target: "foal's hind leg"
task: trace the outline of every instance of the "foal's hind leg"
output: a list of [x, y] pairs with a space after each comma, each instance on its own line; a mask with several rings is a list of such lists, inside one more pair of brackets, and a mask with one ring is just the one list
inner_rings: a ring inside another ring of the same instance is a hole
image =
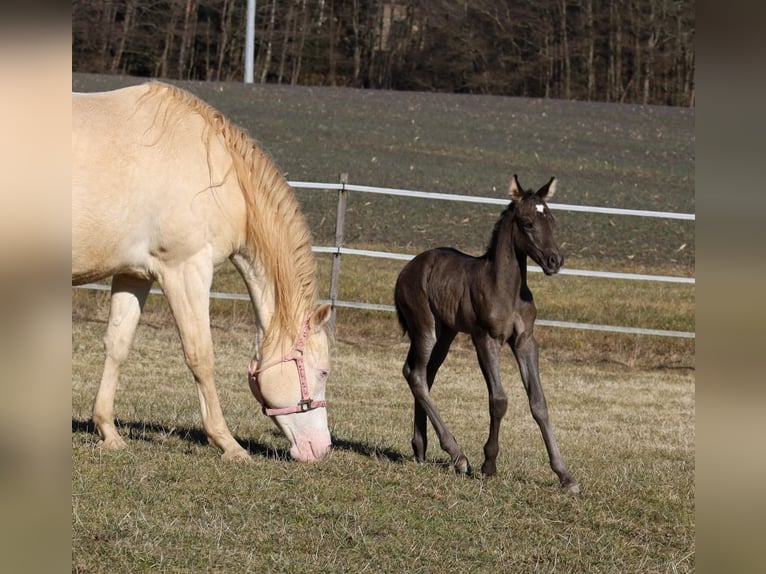
[[427, 445], [426, 432], [427, 428], [426, 417], [430, 420], [439, 438], [441, 448], [449, 454], [456, 471], [460, 473], [471, 473], [471, 468], [469, 462], [454, 437], [441, 418], [430, 395], [430, 388], [436, 373], [444, 358], [455, 335], [437, 339], [432, 332], [424, 335], [419, 335], [410, 331], [411, 346], [403, 370], [403, 374], [409, 385], [415, 401], [415, 417], [412, 443], [415, 459], [420, 462], [425, 461], [425, 450]]
[[511, 341], [511, 346], [518, 363], [522, 380], [528, 397], [531, 411], [534, 419], [540, 428], [549, 457], [551, 467], [558, 477], [562, 488], [571, 493], [579, 493], [579, 485], [570, 472], [559, 450], [549, 418], [546, 400], [540, 381], [538, 351], [537, 343], [533, 336], [523, 333]]
[[142, 309], [151, 287], [152, 281], [133, 278], [123, 275], [117, 275], [112, 279], [111, 299], [107, 330], [104, 338], [105, 358], [103, 373], [93, 406], [92, 420], [102, 439], [100, 445], [105, 448], [114, 449], [124, 448], [126, 444], [115, 428], [113, 409], [117, 383], [121, 366], [126, 359], [136, 331]]
[[[447, 355], [450, 347], [456, 336], [456, 332], [445, 328], [440, 330], [437, 336], [437, 340], [431, 352], [426, 369], [427, 387], [430, 394], [436, 375]], [[414, 411], [414, 426], [412, 443], [415, 459], [420, 462], [424, 461], [427, 448], [427, 413], [417, 400], [415, 400]]]

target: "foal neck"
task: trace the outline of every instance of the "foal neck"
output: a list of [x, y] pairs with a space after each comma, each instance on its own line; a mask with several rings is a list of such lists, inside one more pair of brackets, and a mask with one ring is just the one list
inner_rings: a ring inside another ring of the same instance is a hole
[[527, 286], [527, 253], [521, 249], [517, 242], [519, 231], [515, 223], [516, 212], [514, 203], [511, 203], [506, 209], [496, 223], [488, 250], [485, 256], [490, 264], [495, 281], [504, 285], [502, 290], [506, 292], [520, 290], [522, 298], [526, 300], [531, 300], [531, 293]]

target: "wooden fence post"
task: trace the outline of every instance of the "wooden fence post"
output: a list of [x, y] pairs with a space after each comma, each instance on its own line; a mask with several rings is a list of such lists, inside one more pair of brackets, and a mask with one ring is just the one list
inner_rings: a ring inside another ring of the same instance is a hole
[[343, 244], [344, 236], [344, 227], [347, 193], [345, 187], [348, 183], [348, 173], [340, 173], [340, 180], [341, 188], [338, 193], [338, 199], [336, 219], [335, 242], [335, 252], [333, 253], [330, 282], [330, 290], [329, 297], [332, 309], [332, 320], [335, 321], [336, 309], [336, 303], [338, 296], [338, 289], [341, 261], [341, 254], [340, 250]]

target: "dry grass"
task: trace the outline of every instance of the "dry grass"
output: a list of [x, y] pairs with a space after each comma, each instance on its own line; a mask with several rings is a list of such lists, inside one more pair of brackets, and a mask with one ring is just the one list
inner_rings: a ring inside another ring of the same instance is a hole
[[[381, 337], [380, 315], [368, 313], [340, 317], [329, 392], [331, 429], [336, 447], [327, 460], [313, 466], [286, 461], [286, 441], [260, 412], [245, 383], [245, 366], [252, 350], [248, 321], [229, 323], [226, 314], [213, 317], [219, 392], [232, 432], [253, 454], [252, 465], [224, 464], [202, 436], [194, 383], [181, 358], [180, 345], [162, 297], [152, 297], [121, 381], [116, 407], [121, 432], [130, 439], [127, 452], [100, 452], [88, 420], [100, 370], [106, 294], [76, 292], [73, 304], [72, 569], [79, 572], [188, 571], [358, 572], [547, 571], [574, 572], [690, 572], [694, 570], [694, 379], [692, 370], [644, 370], [617, 365], [562, 361], [543, 351], [541, 370], [561, 448], [584, 491], [576, 498], [560, 493], [509, 353], [504, 353], [502, 373], [511, 404], [502, 429], [498, 476], [488, 481], [454, 476], [432, 435], [428, 465], [410, 462], [411, 397], [400, 372], [407, 340]], [[459, 343], [446, 361], [434, 390], [437, 403], [474, 466], [479, 466], [488, 423], [486, 392], [471, 349]]]

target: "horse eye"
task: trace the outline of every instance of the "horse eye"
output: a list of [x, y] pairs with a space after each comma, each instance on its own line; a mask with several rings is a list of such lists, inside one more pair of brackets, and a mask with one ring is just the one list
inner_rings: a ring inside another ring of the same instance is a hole
[[329, 369], [319, 369], [318, 374], [320, 379], [326, 379], [329, 375]]

